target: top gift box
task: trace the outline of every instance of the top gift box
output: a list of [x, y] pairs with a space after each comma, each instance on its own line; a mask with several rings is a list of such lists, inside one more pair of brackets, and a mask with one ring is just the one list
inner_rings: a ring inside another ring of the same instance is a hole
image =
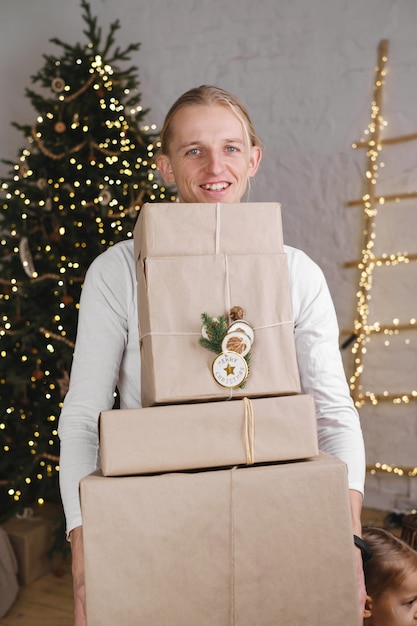
[[283, 252], [283, 241], [281, 215], [281, 205], [277, 203], [259, 203], [209, 203], [205, 204], [191, 203], [146, 203], [141, 209], [134, 231], [136, 258], [152, 256], [158, 257], [179, 255], [184, 256], [206, 255], [226, 253], [230, 255], [237, 254], [274, 254]]
[[293, 332], [292, 310], [287, 261], [283, 248], [280, 205], [276, 203], [242, 203], [236, 204], [170, 203], [166, 204], [146, 204], [142, 207], [134, 233], [136, 265], [138, 284], [138, 317], [142, 364], [141, 373], [141, 393], [143, 406], [248, 396], [255, 397], [285, 395], [301, 392]]

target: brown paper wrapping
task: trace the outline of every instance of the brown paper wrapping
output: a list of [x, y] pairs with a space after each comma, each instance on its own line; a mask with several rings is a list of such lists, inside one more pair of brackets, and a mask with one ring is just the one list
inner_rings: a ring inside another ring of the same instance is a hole
[[280, 203], [234, 203], [226, 204], [206, 203], [149, 203], [142, 206], [134, 231], [136, 257], [161, 256], [206, 255], [222, 253], [235, 254], [274, 254], [283, 251], [283, 241]]
[[314, 400], [308, 395], [282, 397], [193, 404], [164, 406], [141, 409], [102, 411], [100, 418], [100, 457], [101, 469], [104, 476], [115, 476], [245, 464], [304, 459], [318, 454], [318, 449]]
[[38, 517], [30, 517], [25, 519], [12, 518], [6, 521], [2, 526], [9, 538], [15, 553], [18, 564], [18, 581], [21, 586], [26, 586], [50, 570], [52, 565], [48, 552], [51, 547], [53, 539], [53, 525], [50, 520], [45, 519]]
[[[142, 372], [142, 404], [146, 407], [155, 405], [248, 396], [253, 397], [274, 396], [301, 392], [293, 332], [293, 324], [288, 279], [287, 258], [285, 254], [227, 256], [220, 254], [216, 255], [176, 257], [148, 257], [138, 270], [139, 325], [141, 340]], [[201, 315], [204, 311], [213, 317], [227, 314], [231, 307], [237, 305], [243, 307], [245, 319], [254, 327], [255, 337], [251, 352], [251, 368], [245, 387], [230, 390], [219, 385], [212, 376], [212, 362], [216, 355], [198, 345], [201, 334]]]
[[92, 475], [81, 481], [85, 560], [87, 622], [89, 626], [147, 626], [152, 625], [193, 626], [274, 626], [281, 624], [320, 626], [359, 626], [354, 550], [351, 527], [346, 468], [341, 462], [331, 457], [320, 455], [312, 460], [282, 464], [220, 470], [115, 478]]
[[[226, 399], [233, 397], [276, 395], [300, 392], [300, 386], [294, 346], [291, 308], [286, 257], [283, 253], [281, 211], [279, 203], [200, 204], [196, 203], [159, 203], [143, 205], [134, 232], [135, 252], [137, 264], [139, 316], [142, 357], [142, 404], [146, 407], [163, 404]], [[201, 328], [201, 316], [204, 311], [213, 317], [228, 314], [232, 306], [242, 306], [246, 320], [256, 328], [251, 371], [244, 391], [238, 389], [231, 392], [214, 381], [211, 371], [214, 354], [206, 351], [198, 345]]]

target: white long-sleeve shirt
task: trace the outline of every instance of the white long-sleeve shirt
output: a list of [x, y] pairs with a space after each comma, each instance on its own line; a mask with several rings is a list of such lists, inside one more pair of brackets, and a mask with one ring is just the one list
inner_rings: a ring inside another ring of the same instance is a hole
[[[119, 391], [121, 408], [141, 408], [140, 359], [138, 328], [137, 295], [133, 239], [115, 245], [95, 259], [87, 273], [81, 297], [77, 336], [69, 387], [59, 421], [59, 435], [61, 443], [60, 468], [60, 488], [67, 524], [67, 532], [82, 524], [79, 496], [79, 481], [98, 467], [98, 420], [100, 412], [113, 408], [115, 387]], [[316, 407], [319, 449], [334, 455], [347, 464], [349, 488], [363, 493], [365, 476], [365, 460], [363, 438], [358, 414], [349, 393], [338, 344], [339, 332], [334, 306], [322, 271], [304, 252], [288, 246], [283, 247], [288, 256], [289, 278], [293, 309], [295, 341], [302, 388], [302, 392], [313, 395]]]

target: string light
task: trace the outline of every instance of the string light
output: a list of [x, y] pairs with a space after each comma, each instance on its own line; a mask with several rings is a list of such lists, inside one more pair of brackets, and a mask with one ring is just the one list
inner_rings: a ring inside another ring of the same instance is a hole
[[379, 473], [392, 474], [392, 475], [402, 477], [402, 476], [415, 477], [417, 476], [417, 466], [404, 466], [400, 467], [395, 465], [391, 465], [386, 463], [380, 463], [378, 462], [373, 465], [367, 465], [367, 470], [370, 474], [374, 476]]
[[0, 405], [2, 416], [0, 426], [0, 485], [5, 488], [12, 502], [21, 505], [35, 492], [37, 503], [44, 503], [48, 483], [56, 478], [59, 469], [57, 421], [68, 387], [80, 294], [86, 269], [99, 253], [132, 235], [135, 220], [143, 203], [154, 200], [176, 201], [175, 194], [156, 181], [154, 160], [157, 143], [156, 125], [142, 125], [145, 111], [139, 103], [138, 84], [134, 67], [124, 71], [116, 70], [117, 62], [124, 62], [139, 44], [111, 51], [118, 22], [111, 26], [111, 31], [100, 53], [101, 30], [86, 9], [85, 17], [91, 41], [85, 46], [63, 46], [62, 59], [46, 58], [46, 64], [37, 77], [44, 88], [51, 87], [52, 96], [47, 98], [30, 91], [32, 102], [38, 112], [35, 123], [23, 128], [27, 144], [11, 167], [10, 179], [2, 181], [0, 186], [3, 214], [1, 239], [2, 275], [0, 279]]
[[[366, 404], [374, 406], [384, 403], [390, 403], [395, 406], [408, 404], [417, 400], [417, 390], [413, 389], [405, 393], [379, 392], [364, 390], [362, 381], [365, 368], [364, 359], [368, 351], [371, 338], [376, 335], [382, 335], [386, 337], [384, 345], [389, 349], [390, 343], [389, 338], [408, 331], [417, 331], [416, 318], [400, 322], [398, 318], [393, 319], [391, 324], [382, 324], [378, 322], [369, 323], [369, 307], [373, 282], [373, 273], [376, 268], [406, 264], [417, 260], [417, 254], [405, 252], [385, 253], [375, 257], [374, 249], [376, 236], [376, 219], [379, 207], [390, 202], [397, 203], [417, 197], [417, 192], [409, 192], [378, 196], [375, 191], [379, 170], [384, 165], [381, 160], [382, 147], [388, 145], [417, 139], [417, 133], [386, 139], [382, 138], [381, 133], [387, 126], [387, 121], [383, 118], [381, 108], [382, 90], [385, 83], [388, 46], [388, 40], [382, 40], [378, 49], [378, 63], [376, 69], [370, 122], [364, 133], [365, 137], [352, 145], [354, 149], [366, 149], [367, 163], [365, 173], [365, 192], [362, 197], [347, 203], [349, 207], [362, 207], [364, 216], [364, 228], [363, 232], [364, 242], [361, 259], [345, 263], [345, 267], [359, 269], [359, 288], [357, 292], [357, 311], [353, 331], [345, 330], [353, 341], [352, 352], [354, 359], [354, 371], [349, 380], [351, 393], [358, 410]], [[371, 476], [381, 472], [399, 476], [417, 476], [417, 467], [403, 467], [380, 462], [366, 467]], [[403, 343], [408, 346], [412, 344], [408, 336]]]

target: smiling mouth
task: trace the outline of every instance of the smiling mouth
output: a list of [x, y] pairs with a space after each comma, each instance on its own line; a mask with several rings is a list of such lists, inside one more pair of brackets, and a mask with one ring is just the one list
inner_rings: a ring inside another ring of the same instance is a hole
[[205, 190], [212, 191], [221, 191], [229, 187], [231, 183], [224, 182], [221, 182], [217, 183], [205, 184], [201, 185], [201, 188]]

